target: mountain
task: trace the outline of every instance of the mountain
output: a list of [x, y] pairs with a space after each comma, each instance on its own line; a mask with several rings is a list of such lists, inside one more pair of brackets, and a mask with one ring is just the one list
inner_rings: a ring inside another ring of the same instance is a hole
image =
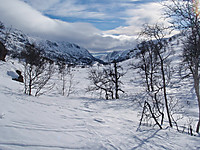
[[[115, 51], [108, 53], [97, 53], [93, 56], [87, 49], [83, 48], [78, 45], [64, 41], [52, 41], [29, 35], [25, 34], [21, 31], [16, 29], [4, 28], [5, 29], [0, 29], [0, 41], [1, 41], [6, 44], [5, 45], [8, 50], [9, 50], [9, 54], [14, 57], [17, 57], [19, 53], [23, 50], [26, 44], [30, 44], [34, 43], [45, 51], [45, 57], [55, 61], [63, 60], [67, 63], [74, 64], [86, 64], [86, 65], [95, 63], [96, 62], [103, 64], [109, 63], [115, 61], [120, 62], [133, 58], [137, 53], [137, 48], [139, 44], [134, 48], [130, 50]], [[164, 42], [171, 42], [181, 35], [175, 35], [175, 36], [165, 39], [164, 38]]]
[[107, 63], [112, 62], [115, 60], [115, 61], [120, 62], [127, 60], [134, 57], [136, 53], [134, 52], [136, 52], [135, 49], [131, 50], [117, 51], [115, 51], [111, 52], [106, 54], [99, 57], [98, 58]]
[[63, 41], [52, 41], [40, 38], [25, 34], [21, 31], [16, 29], [10, 29], [6, 28], [0, 30], [0, 39], [5, 45], [8, 50], [10, 55], [14, 57], [16, 57], [24, 48], [26, 44], [35, 44], [41, 48], [44, 49], [45, 55], [47, 57], [55, 61], [62, 59], [67, 63], [78, 64], [90, 64], [94, 62], [95, 61], [99, 61], [99, 60], [95, 58], [90, 54], [88, 50], [79, 46], [75, 44]]
[[[114, 61], [119, 62], [120, 62], [133, 58], [138, 52], [138, 46], [139, 48], [141, 43], [138, 43], [135, 48], [134, 48], [130, 50], [115, 51], [108, 53], [104, 54], [100, 53], [98, 57], [97, 55], [96, 58], [98, 58], [105, 62], [105, 63], [109, 63]], [[174, 45], [177, 45], [178, 40], [179, 42], [178, 38], [183, 38], [183, 35], [179, 34], [178, 34], [176, 35], [175, 35], [171, 37], [163, 39], [163, 44], [164, 42], [171, 43], [173, 45], [175, 44], [173, 43], [177, 43]]]

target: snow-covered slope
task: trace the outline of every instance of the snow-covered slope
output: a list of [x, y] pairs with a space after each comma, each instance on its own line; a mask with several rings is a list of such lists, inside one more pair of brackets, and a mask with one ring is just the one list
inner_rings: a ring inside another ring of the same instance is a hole
[[105, 62], [113, 62], [114, 60], [118, 62], [124, 61], [130, 59], [131, 57], [132, 59], [134, 55], [135, 57], [135, 50], [125, 50], [123, 51], [115, 51], [111, 52], [99, 57], [99, 59], [103, 60]]
[[63, 41], [64, 42], [56, 41], [52, 41], [34, 37], [29, 35], [27, 35], [20, 31], [16, 29], [10, 29], [10, 30], [6, 28], [6, 29], [0, 31], [0, 39], [6, 40], [6, 46], [10, 53], [15, 56], [16, 55], [23, 49], [25, 45], [29, 43], [33, 43], [44, 49], [47, 57], [51, 58], [49, 59], [57, 60], [61, 58], [62, 58], [68, 63], [79, 64], [83, 63], [84, 64], [89, 64], [96, 60], [89, 52], [88, 50], [79, 46], [78, 45]]
[[[138, 114], [141, 110], [137, 103], [131, 98], [116, 100], [112, 100], [108, 101], [95, 98], [97, 96], [85, 93], [85, 88], [89, 85], [89, 81], [86, 79], [88, 70], [84, 68], [73, 68], [74, 79], [77, 83], [75, 86], [76, 93], [71, 97], [62, 97], [55, 90], [51, 91], [48, 95], [44, 95], [40, 97], [36, 97], [28, 96], [23, 94], [23, 84], [12, 80], [12, 78], [16, 69], [23, 71], [23, 66], [16, 60], [7, 57], [7, 62], [0, 62], [0, 146], [0, 150], [56, 150], [80, 149], [83, 150], [117, 150], [115, 149], [128, 150], [134, 149], [143, 150], [163, 150], [167, 149], [172, 150], [195, 150], [200, 149], [198, 136], [190, 136], [186, 134], [178, 133], [175, 129], [167, 128], [160, 130], [155, 127], [145, 127], [138, 128], [138, 123], [139, 119]], [[131, 82], [136, 76], [135, 72], [129, 70], [123, 79], [124, 87], [123, 87], [127, 94], [136, 93], [140, 91], [139, 85], [138, 81]], [[128, 60], [121, 64], [127, 71], [128, 65], [132, 60]], [[196, 114], [197, 111], [191, 107], [189, 112]], [[57, 78], [56, 74], [53, 80]]]

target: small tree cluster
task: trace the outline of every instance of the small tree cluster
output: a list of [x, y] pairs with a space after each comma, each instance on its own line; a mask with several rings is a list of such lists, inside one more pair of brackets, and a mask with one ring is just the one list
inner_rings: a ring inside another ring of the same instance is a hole
[[139, 60], [138, 64], [133, 66], [139, 69], [139, 72], [143, 80], [144, 84], [146, 88], [146, 94], [144, 102], [143, 111], [141, 116], [140, 125], [144, 119], [148, 121], [152, 118], [159, 127], [162, 128], [163, 121], [164, 117], [164, 108], [165, 108], [168, 119], [169, 124], [172, 128], [172, 122], [169, 108], [167, 92], [167, 87], [170, 82], [172, 70], [171, 70], [169, 57], [174, 53], [168, 44], [164, 39], [167, 34], [167, 30], [164, 26], [156, 24], [151, 26], [146, 24], [140, 34], [140, 38], [143, 42], [137, 46], [139, 51], [137, 57]]
[[125, 92], [121, 89], [121, 85], [122, 83], [120, 79], [124, 76], [123, 68], [120, 66], [115, 62], [113, 62], [113, 65], [109, 65], [109, 67], [106, 67], [101, 70], [99, 69], [92, 69], [90, 70], [88, 79], [91, 81], [91, 85], [88, 87], [87, 91], [98, 91], [100, 92], [100, 96], [103, 92], [105, 95], [105, 99], [119, 99], [119, 92]]
[[24, 63], [24, 90], [25, 94], [32, 95], [34, 89], [34, 95], [37, 96], [38, 96], [44, 93], [50, 89], [51, 89], [53, 85], [49, 85], [48, 83], [52, 76], [54, 72], [53, 66], [53, 62], [43, 56], [43, 51], [35, 45], [33, 44], [27, 44], [24, 49], [21, 53], [21, 59], [23, 59]]
[[[184, 36], [183, 43], [183, 49], [182, 53], [183, 63], [181, 68], [183, 73], [184, 73], [184, 77], [192, 77], [195, 91], [198, 103], [199, 114], [199, 118], [196, 129], [196, 132], [199, 133], [200, 127], [200, 94], [199, 89], [200, 75], [199, 71], [200, 65], [200, 17], [198, 12], [199, 12], [197, 4], [193, 4], [195, 3], [195, 1], [175, 0], [171, 0], [170, 3], [164, 3], [165, 9], [165, 14], [166, 18], [169, 18], [173, 21], [169, 22], [172, 24], [172, 28], [174, 29], [178, 29]], [[188, 73], [189, 70], [189, 75]]]
[[66, 64], [64, 60], [65, 59], [59, 59], [61, 60], [57, 62], [59, 71], [59, 80], [62, 82], [59, 82], [59, 86], [58, 84], [57, 88], [59, 92], [59, 94], [60, 92], [62, 96], [66, 96], [68, 97], [69, 95], [74, 93], [74, 84], [73, 80], [74, 76], [71, 71], [71, 66], [70, 64]]

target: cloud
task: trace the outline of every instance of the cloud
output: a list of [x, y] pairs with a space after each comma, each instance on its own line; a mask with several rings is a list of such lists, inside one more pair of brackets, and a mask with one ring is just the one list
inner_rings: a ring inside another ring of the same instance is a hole
[[[0, 12], [1, 16], [0, 17], [1, 21], [2, 21], [7, 24], [12, 25], [18, 28], [22, 29], [26, 31], [30, 31], [30, 32], [38, 30], [38, 32], [42, 31], [47, 32], [49, 31], [49, 28], [53, 28], [56, 26], [56, 22], [44, 16], [39, 12], [35, 10], [31, 7], [25, 3], [18, 0], [11, 0], [3, 1], [5, 0], [0, 0], [0, 2], [4, 4], [5, 5], [0, 5]], [[49, 26], [50, 27], [46, 28], [45, 24], [46, 26], [47, 23]]]
[[22, 0], [28, 4], [32, 5], [30, 6], [42, 12], [47, 10], [54, 6], [61, 1], [59, 0]]
[[104, 13], [90, 10], [92, 6], [93, 8], [94, 6], [95, 5], [90, 6], [81, 4], [77, 4], [75, 0], [71, 1], [70, 0], [68, 1], [64, 1], [60, 3], [58, 3], [49, 9], [50, 10], [45, 11], [45, 14], [56, 16], [63, 17], [69, 17], [86, 18], [98, 18], [103, 19], [101, 18], [106, 18], [106, 15]]
[[163, 12], [163, 8], [161, 4], [154, 2], [148, 2], [150, 3], [142, 4], [138, 5], [133, 8], [130, 8], [125, 11], [126, 17], [127, 18], [123, 18], [126, 20], [126, 26], [122, 26], [118, 27], [115, 29], [107, 31], [104, 32], [107, 34], [121, 34], [129, 36], [133, 36], [137, 34], [141, 29], [142, 25], [145, 23], [151, 24], [158, 23], [168, 24], [167, 20], [163, 19], [162, 16]]
[[70, 17], [99, 19], [104, 19], [120, 17], [120, 11], [121, 11], [128, 7], [131, 7], [133, 2], [136, 2], [140, 0], [100, 0], [102, 1], [96, 0], [86, 0], [82, 1], [78, 0], [51, 0], [22, 0], [26, 2], [34, 8], [40, 11], [44, 14], [49, 15], [60, 17]]
[[19, 0], [11, 0], [3, 1], [5, 0], [0, 0], [1, 3], [4, 3], [4, 5], [0, 5], [0, 20], [4, 22], [8, 25], [13, 25], [13, 27], [17, 28], [24, 31], [24, 32], [28, 33], [49, 39], [54, 40], [59, 40], [71, 42], [76, 43], [89, 49], [94, 51], [98, 50], [102, 50], [112, 49], [112, 47], [116, 47], [120, 41], [111, 37], [104, 37], [101, 35], [101, 31], [96, 28], [91, 24], [87, 23], [83, 23], [79, 22], [75, 23], [71, 23], [49, 18], [43, 15], [43, 14], [29, 6], [28, 4], [23, 2]]
[[[13, 27], [21, 30], [27, 33], [47, 39], [72, 42], [84, 47], [92, 51], [124, 50], [134, 48], [136, 39], [136, 34], [140, 27], [145, 21], [149, 22], [153, 22], [158, 20], [160, 16], [160, 7], [155, 3], [151, 3], [139, 5], [135, 5], [134, 2], [138, 2], [138, 0], [112, 0], [108, 1], [102, 0], [103, 1], [89, 0], [82, 1], [76, 0], [69, 0], [65, 1], [57, 0], [15, 0], [0, 0], [1, 3], [0, 8], [0, 20], [8, 25], [12, 25]], [[85, 22], [74, 22], [74, 23], [51, 18], [46, 15], [49, 14], [68, 17], [67, 16], [82, 18], [92, 18], [101, 19], [97, 21], [112, 22], [118, 19], [124, 20], [126, 26], [122, 26], [123, 22], [118, 22], [121, 26], [109, 31], [102, 31], [96, 28], [93, 24]], [[85, 2], [92, 2], [93, 5], [89, 5]]]
[[76, 0], [69, 0], [65, 1], [55, 0], [42, 0], [44, 1], [38, 0], [23, 0], [30, 5], [34, 8], [40, 11], [44, 14], [46, 15], [50, 15], [60, 17], [69, 17], [88, 18], [106, 18], [107, 16], [107, 15], [99, 11], [96, 11], [93, 9], [98, 8], [99, 5], [94, 4], [90, 5], [86, 4], [80, 4], [80, 1]]

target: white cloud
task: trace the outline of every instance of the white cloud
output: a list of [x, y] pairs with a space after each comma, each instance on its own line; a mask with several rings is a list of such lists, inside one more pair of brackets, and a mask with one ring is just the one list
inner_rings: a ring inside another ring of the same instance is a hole
[[89, 49], [95, 51], [115, 50], [122, 49], [126, 49], [132, 45], [132, 41], [129, 45], [125, 45], [125, 40], [120, 40], [111, 36], [103, 36], [101, 31], [96, 28], [91, 24], [78, 22], [79, 23], [70, 23], [48, 18], [38, 11], [34, 9], [27, 4], [19, 0], [0, 0], [0, 3], [4, 3], [4, 5], [0, 5], [0, 20], [9, 25], [13, 25], [14, 28], [17, 28], [27, 33], [33, 34], [39, 36], [49, 39], [67, 41], [71, 42], [76, 43]]
[[79, 0], [30, 0], [22, 0], [29, 4], [34, 8], [44, 13], [45, 14], [54, 16], [59, 17], [74, 17], [86, 19], [103, 19], [119, 17], [120, 13], [119, 9], [123, 8], [124, 7], [130, 7], [132, 6], [131, 2], [139, 1], [137, 0], [110, 0], [106, 1], [90, 0], [85, 0], [83, 3]]
[[[104, 4], [100, 3], [91, 6], [85, 5], [77, 4], [78, 0], [59, 1], [61, 0], [43, 0], [45, 1], [37, 0], [0, 0], [1, 5], [0, 6], [0, 20], [9, 25], [13, 25], [14, 28], [17, 28], [27, 33], [43, 37], [47, 39], [54, 40], [59, 40], [71, 42], [78, 44], [92, 51], [120, 50], [134, 48], [135, 44], [136, 34], [140, 29], [141, 25], [145, 22], [151, 23], [156, 22], [160, 19], [161, 13], [160, 6], [155, 3], [151, 3], [135, 6], [133, 4], [127, 5], [130, 1], [138, 1], [136, 0], [118, 0], [114, 1], [111, 0], [108, 6]], [[125, 20], [127, 26], [121, 26], [115, 29], [107, 31], [102, 31], [98, 29], [89, 23], [77, 22], [73, 23], [65, 22], [60, 20], [52, 19], [44, 15], [46, 13], [63, 16], [67, 16], [83, 18], [116, 18], [120, 18]], [[116, 12], [116, 14], [112, 14], [113, 10], [116, 10], [119, 7], [123, 7], [123, 11]], [[96, 11], [89, 10], [89, 8], [95, 9]], [[111, 6], [111, 2], [116, 4], [113, 6]], [[109, 10], [112, 10], [110, 13]]]
[[22, 0], [25, 2], [29, 4], [34, 8], [38, 10], [43, 12], [44, 11], [49, 9], [54, 6], [61, 1], [59, 0]]
[[138, 5], [131, 9], [127, 9], [125, 13], [127, 17], [123, 19], [127, 20], [126, 21], [126, 25], [128, 26], [121, 26], [115, 29], [107, 31], [105, 31], [105, 33], [110, 34], [122, 34], [131, 36], [135, 35], [140, 31], [143, 24], [146, 23], [150, 24], [159, 23], [168, 24], [167, 20], [164, 20], [162, 17], [163, 12], [162, 7], [162, 5], [158, 3], [153, 2], [151, 3], [150, 3]]
[[[28, 5], [18, 0], [11, 0], [3, 1], [5, 0], [0, 0], [0, 2], [4, 4], [5, 5], [0, 5], [0, 15], [1, 13], [0, 19], [4, 22], [10, 25], [12, 25], [18, 28], [22, 29], [26, 31], [33, 31], [37, 29], [40, 31], [48, 32], [49, 30], [49, 28], [53, 28], [56, 26], [56, 22], [44, 16], [39, 12], [33, 9]], [[47, 29], [45, 25], [46, 24], [48, 24], [49, 25]]]
[[88, 9], [95, 8], [99, 8], [102, 6], [98, 7], [100, 5], [90, 5], [78, 4], [78, 1], [76, 0], [69, 0], [65, 1], [55, 0], [23, 0], [32, 6], [34, 8], [40, 11], [45, 14], [60, 17], [69, 17], [88, 18], [106, 18], [107, 16], [107, 15], [101, 12], [95, 11], [91, 11]]

